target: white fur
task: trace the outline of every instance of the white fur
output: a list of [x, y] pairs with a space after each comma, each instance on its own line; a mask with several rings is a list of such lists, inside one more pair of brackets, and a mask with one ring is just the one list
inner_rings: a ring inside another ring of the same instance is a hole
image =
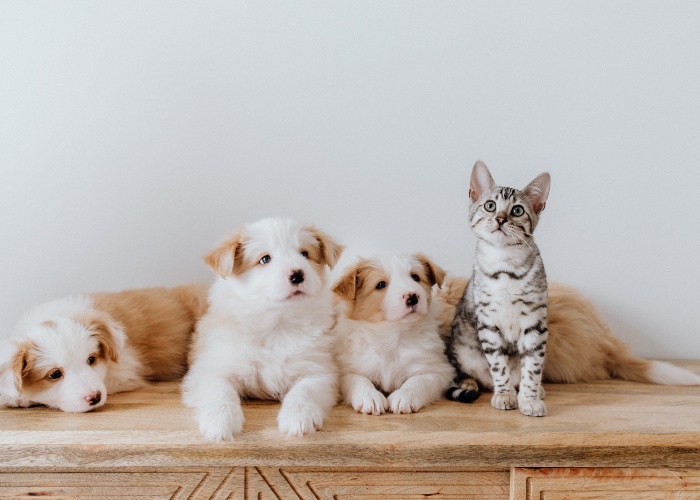
[[659, 384], [682, 385], [700, 385], [700, 376], [688, 371], [665, 362], [656, 361], [652, 361], [648, 375], [649, 381]]
[[[435, 301], [429, 302], [429, 293], [411, 278], [411, 268], [418, 264], [413, 256], [395, 256], [376, 260], [385, 270], [389, 276], [382, 304], [385, 320], [377, 322], [349, 319], [347, 315], [347, 304], [341, 304], [341, 313], [335, 330], [335, 353], [341, 374], [341, 398], [360, 413], [378, 415], [388, 411], [395, 413], [411, 413], [440, 398], [453, 380], [455, 373], [444, 353], [444, 344], [438, 332], [437, 314], [439, 306]], [[405, 296], [413, 293], [418, 296], [418, 303], [412, 307], [406, 305]]]
[[[24, 407], [39, 404], [56, 408], [68, 412], [85, 412], [104, 406], [108, 394], [124, 390], [131, 390], [146, 384], [138, 375], [140, 365], [129, 348], [124, 347], [125, 335], [120, 325], [113, 323], [111, 329], [115, 338], [120, 359], [120, 364], [103, 358], [91, 366], [87, 362], [87, 358], [99, 350], [98, 342], [86, 326], [75, 320], [74, 316], [94, 312], [92, 298], [86, 295], [79, 295], [41, 304], [28, 312], [19, 322], [12, 337], [0, 341], [0, 404], [7, 406]], [[15, 382], [15, 376], [11, 364], [20, 344], [28, 340], [37, 345], [34, 350], [38, 355], [37, 368], [47, 372], [59, 368], [64, 375], [43, 391], [28, 393], [25, 388], [18, 392]], [[100, 392], [100, 402], [92, 406], [86, 399]]]
[[[321, 428], [324, 416], [337, 401], [337, 374], [332, 358], [332, 339], [329, 332], [334, 320], [334, 314], [331, 291], [325, 285], [327, 271], [320, 273], [299, 251], [305, 246], [318, 244], [312, 234], [301, 225], [287, 219], [266, 219], [244, 227], [245, 237], [244, 253], [248, 256], [270, 255], [270, 262], [217, 280], [210, 289], [209, 298], [210, 307], [197, 326], [197, 347], [191, 368], [183, 383], [183, 401], [195, 410], [200, 430], [206, 440], [219, 441], [232, 440], [235, 433], [241, 432], [244, 421], [240, 397], [282, 400], [282, 405], [278, 415], [279, 430], [289, 436], [302, 436]], [[303, 270], [305, 279], [297, 285], [290, 283], [289, 276], [293, 270]]]

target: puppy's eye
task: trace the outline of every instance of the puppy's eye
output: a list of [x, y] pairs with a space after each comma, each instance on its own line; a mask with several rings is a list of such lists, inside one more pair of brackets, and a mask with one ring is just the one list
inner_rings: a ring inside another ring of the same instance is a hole
[[272, 258], [268, 255], [264, 255], [259, 261], [259, 264], [263, 265], [269, 263], [271, 259]]
[[420, 277], [416, 274], [412, 274], [411, 277], [414, 281], [419, 282], [420, 282]]
[[512, 215], [516, 217], [518, 217], [524, 214], [524, 209], [523, 207], [519, 205], [516, 205], [512, 208], [511, 213]]
[[59, 369], [55, 370], [48, 375], [48, 378], [51, 380], [57, 380], [61, 378], [62, 377], [62, 373], [61, 370], [57, 370]]
[[91, 356], [87, 358], [87, 363], [88, 365], [92, 365], [94, 364], [96, 360], [94, 356]]
[[494, 212], [496, 208], [496, 204], [494, 201], [490, 200], [484, 203], [484, 209], [489, 212]]
[[388, 284], [384, 281], [380, 281], [376, 286], [376, 289], [380, 290], [381, 289], [385, 288], [387, 285]]
[[301, 254], [303, 257], [308, 259], [309, 255], [307, 251], [302, 251]]

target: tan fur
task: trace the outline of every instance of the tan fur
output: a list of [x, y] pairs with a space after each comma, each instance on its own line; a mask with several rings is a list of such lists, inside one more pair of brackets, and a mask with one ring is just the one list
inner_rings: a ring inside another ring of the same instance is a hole
[[446, 276], [446, 272], [429, 259], [428, 257], [423, 254], [417, 253], [415, 256], [423, 266], [425, 272], [425, 276], [427, 279], [430, 286], [437, 284], [440, 287], [443, 283]]
[[74, 319], [84, 325], [87, 330], [93, 332], [93, 336], [97, 341], [100, 347], [100, 351], [97, 357], [105, 357], [117, 363], [119, 358], [118, 350], [118, 346], [112, 330], [112, 321], [110, 315], [103, 311], [96, 312], [98, 313], [80, 315]]
[[376, 322], [384, 320], [384, 313], [382, 303], [384, 292], [376, 289], [376, 284], [380, 281], [389, 279], [385, 271], [368, 260], [361, 259], [341, 278], [332, 291], [347, 303], [347, 317], [350, 319]]
[[318, 243], [318, 249], [307, 249], [311, 259], [322, 265], [327, 265], [331, 270], [336, 265], [345, 247], [339, 244], [328, 235], [322, 231], [312, 226], [307, 226], [306, 229], [314, 235]]
[[240, 274], [245, 270], [255, 265], [255, 262], [249, 261], [244, 269], [244, 254], [245, 234], [241, 231], [228, 238], [209, 253], [204, 258], [205, 263], [218, 275], [223, 278], [234, 274]]
[[143, 364], [142, 376], [148, 380], [173, 380], [183, 376], [187, 368], [187, 356], [195, 324], [207, 308], [206, 296], [207, 285], [189, 285], [170, 288], [153, 288], [110, 293], [98, 293], [92, 295], [96, 309], [106, 313], [123, 327], [127, 337], [127, 342], [134, 350], [138, 358]]
[[23, 384], [30, 374], [34, 371], [33, 363], [34, 359], [32, 351], [36, 346], [32, 341], [27, 340], [18, 345], [18, 349], [14, 356], [12, 364], [12, 369], [14, 373], [15, 386], [18, 391], [22, 391]]
[[[649, 382], [650, 362], [631, 355], [628, 346], [613, 335], [592, 304], [573, 288], [556, 283], [550, 283], [548, 289], [549, 298], [548, 309], [548, 319], [549, 335], [547, 345], [547, 354], [543, 376], [546, 382], [572, 383], [617, 378], [640, 382]], [[457, 277], [448, 277], [445, 285], [436, 298], [444, 304], [440, 327], [441, 335], [445, 338], [450, 336], [452, 320], [456, 306], [461, 298], [468, 283], [468, 279]]]

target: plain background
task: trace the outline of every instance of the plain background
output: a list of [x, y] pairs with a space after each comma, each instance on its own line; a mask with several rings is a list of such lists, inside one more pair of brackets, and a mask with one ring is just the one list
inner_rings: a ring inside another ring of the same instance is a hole
[[615, 332], [644, 357], [700, 358], [700, 308], [697, 219], [700, 204], [700, 3], [688, 1], [483, 2], [447, 1], [190, 2], [140, 1], [2, 2], [0, 10], [0, 329], [7, 331], [29, 305], [74, 293], [213, 280], [200, 257], [231, 230], [267, 215], [282, 215], [314, 223], [350, 246], [349, 255], [423, 251], [454, 274], [470, 275], [475, 242], [466, 223], [468, 179], [474, 161], [484, 159], [499, 184], [522, 187], [544, 169], [553, 175], [551, 195], [536, 235], [550, 278], [576, 286], [594, 302]]

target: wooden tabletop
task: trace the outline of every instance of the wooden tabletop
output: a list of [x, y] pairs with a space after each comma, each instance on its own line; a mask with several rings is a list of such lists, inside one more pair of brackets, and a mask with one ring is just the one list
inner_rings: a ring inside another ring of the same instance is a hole
[[[181, 404], [178, 383], [160, 383], [142, 390], [110, 396], [107, 406], [91, 413], [69, 414], [46, 408], [0, 409], [0, 464], [5, 468], [36, 466], [68, 468], [76, 467], [249, 466], [435, 467], [483, 466], [488, 467], [700, 467], [700, 387], [657, 386], [618, 381], [569, 385], [546, 385], [548, 415], [542, 418], [526, 417], [516, 411], [493, 410], [487, 393], [472, 405], [442, 401], [411, 415], [360, 416], [347, 406], [335, 406], [321, 431], [301, 439], [280, 436], [275, 419], [280, 404], [254, 401], [244, 404], [245, 428], [233, 443], [211, 444], [201, 440], [192, 412]], [[699, 374], [700, 362], [675, 362]]]

